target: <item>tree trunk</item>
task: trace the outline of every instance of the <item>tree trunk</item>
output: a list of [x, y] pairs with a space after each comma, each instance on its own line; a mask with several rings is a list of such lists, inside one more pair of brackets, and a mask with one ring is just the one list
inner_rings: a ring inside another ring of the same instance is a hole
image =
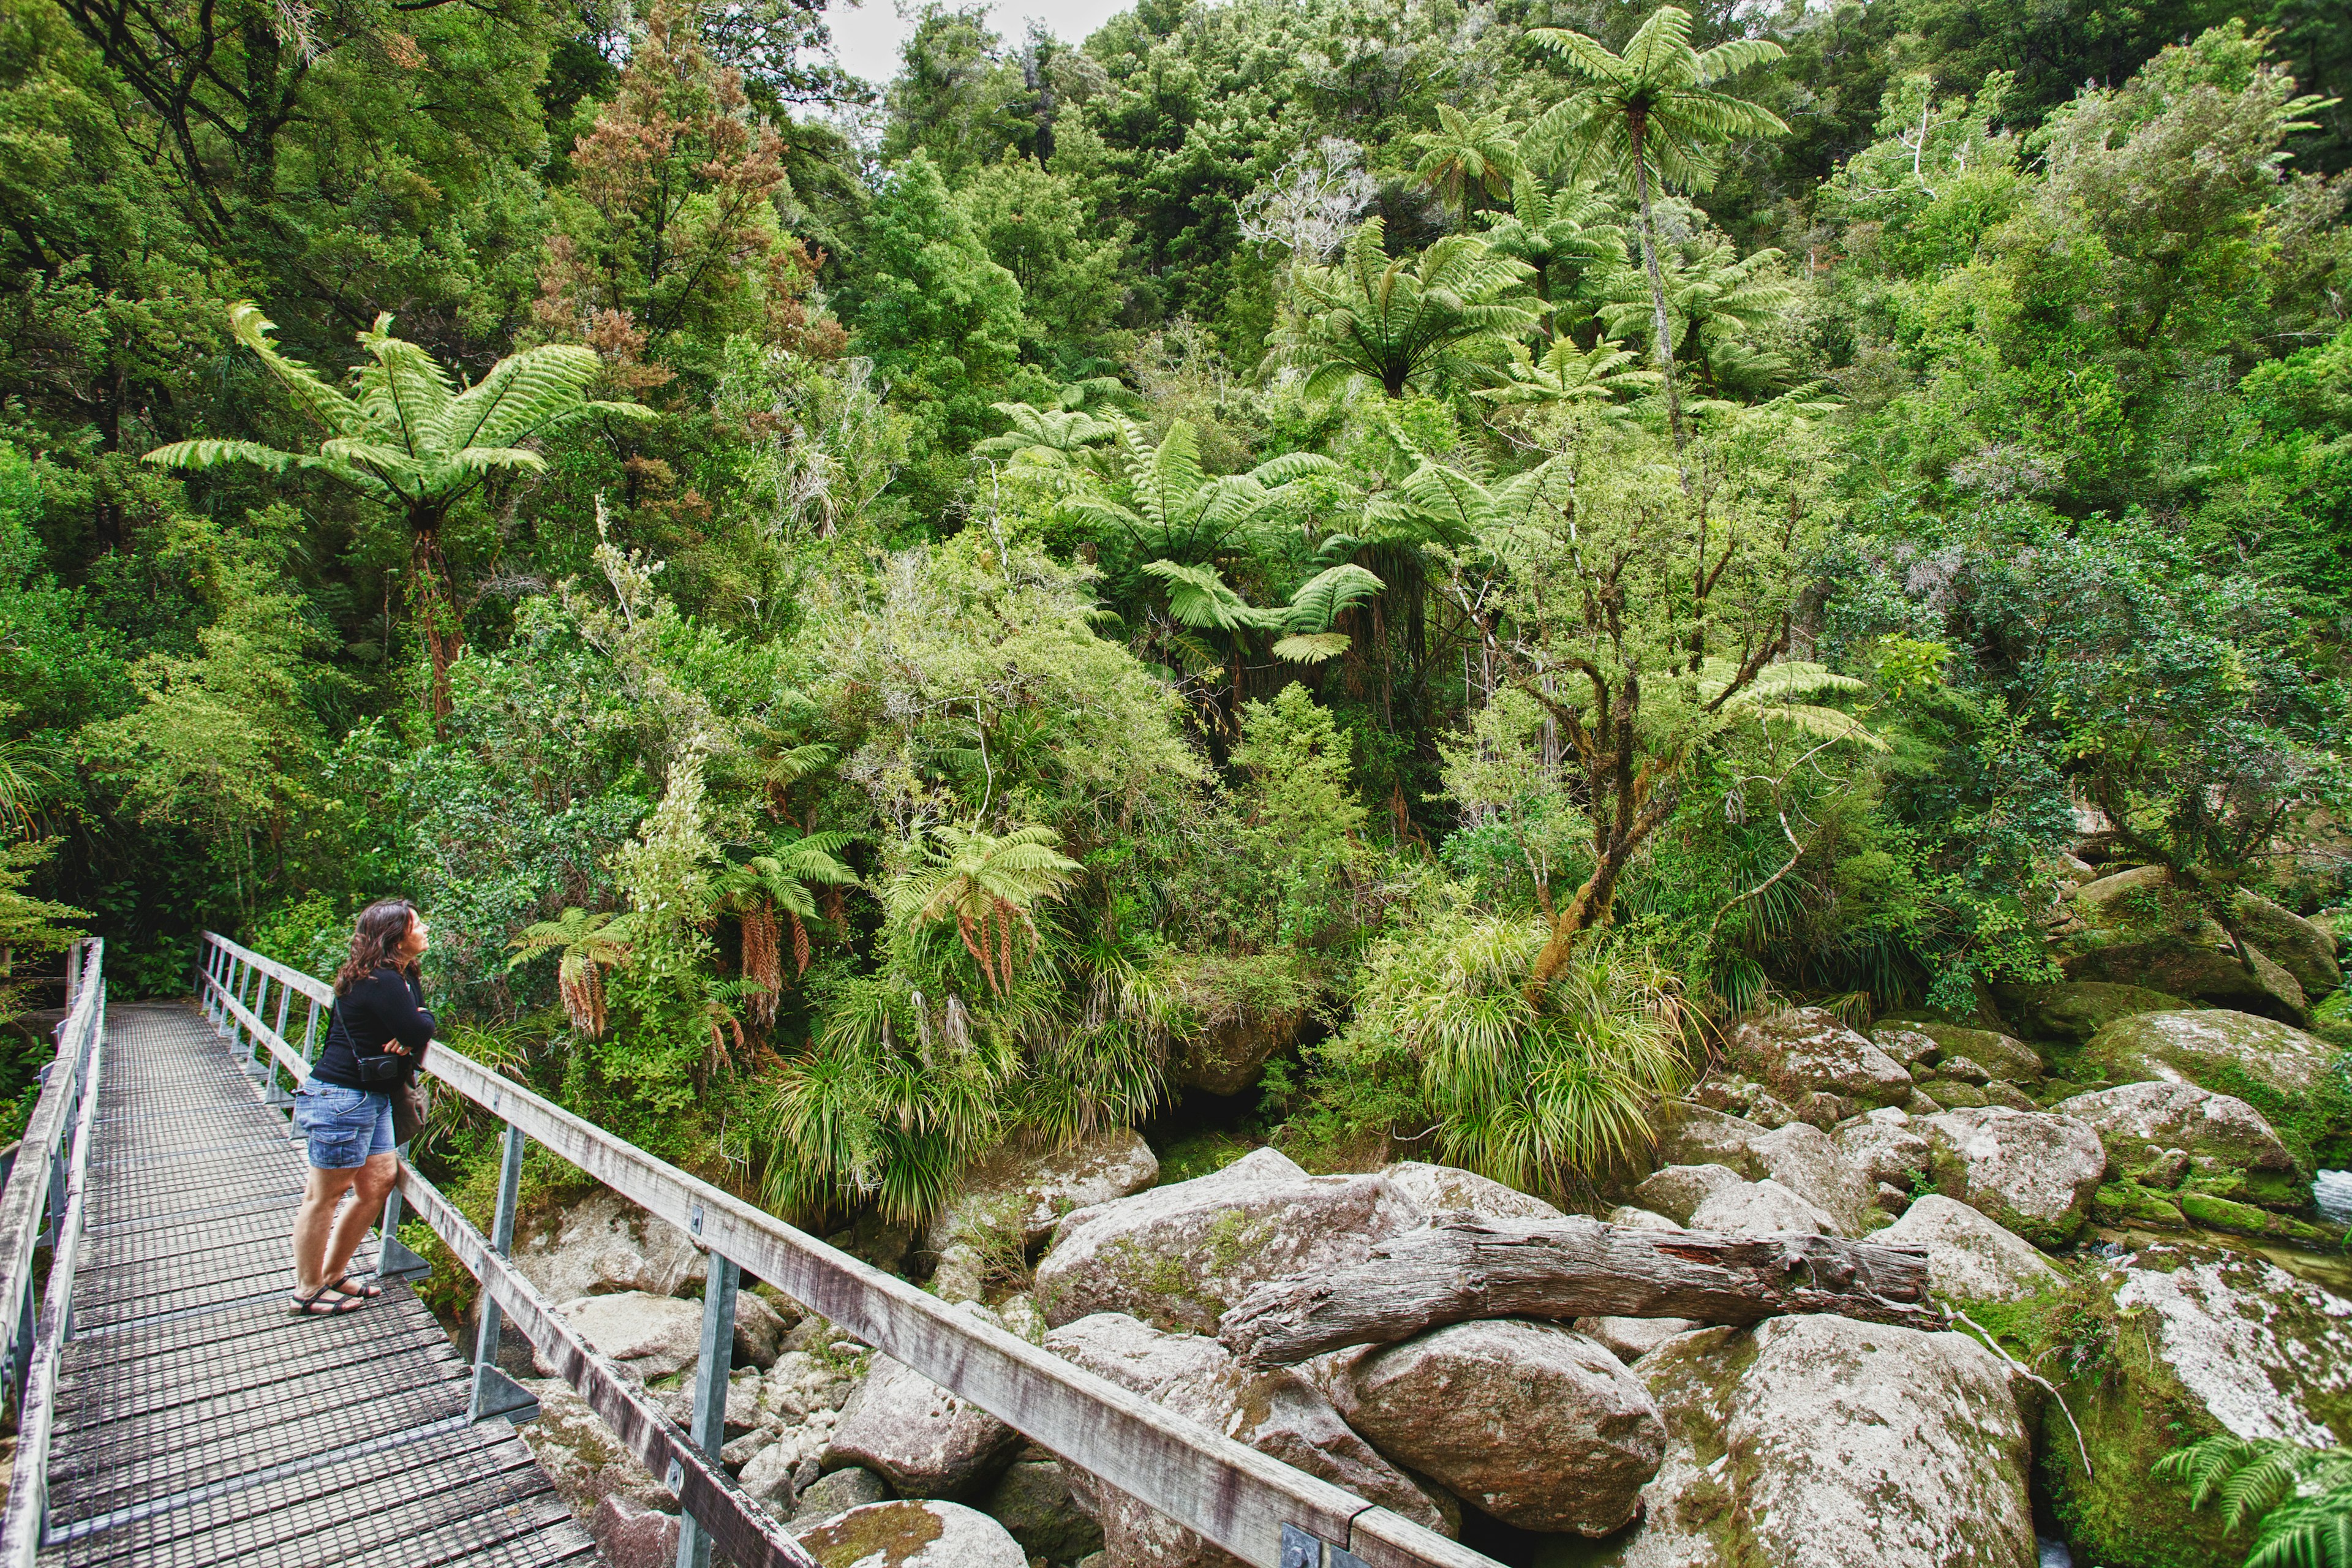
[[[1688, 437], [1675, 374], [1675, 362], [1669, 316], [1665, 303], [1662, 270], [1657, 259], [1651, 190], [1645, 153], [1645, 116], [1638, 110], [1630, 114], [1628, 125], [1637, 185], [1640, 243], [1643, 265], [1652, 297], [1654, 337], [1654, 354], [1661, 373], [1672, 434], [1679, 455], [1687, 447]], [[1690, 487], [1686, 470], [1681, 478], [1686, 494]]]
[[464, 647], [461, 616], [454, 584], [440, 547], [437, 520], [415, 526], [413, 566], [416, 581], [419, 618], [431, 669], [430, 704], [436, 738], [445, 738], [453, 703], [448, 671]]
[[1864, 1321], [1931, 1330], [1946, 1327], [1944, 1315], [1927, 1304], [1927, 1254], [1921, 1249], [1790, 1232], [1758, 1237], [1617, 1227], [1586, 1217], [1506, 1221], [1454, 1213], [1378, 1247], [1365, 1263], [1328, 1275], [1262, 1284], [1223, 1316], [1218, 1337], [1236, 1356], [1259, 1364], [1290, 1365], [1349, 1345], [1394, 1343], [1431, 1327], [1471, 1320], [1519, 1316], [1561, 1321], [1586, 1315], [1692, 1319], [1702, 1322], [1743, 1325], [1790, 1313], [1835, 1313]]
[[1530, 1004], [1538, 1002], [1553, 979], [1565, 965], [1584, 934], [1604, 922], [1613, 901], [1614, 887], [1630, 858], [1633, 846], [1627, 845], [1602, 852], [1592, 872], [1568, 906], [1555, 919], [1550, 934], [1533, 964], [1524, 993]]

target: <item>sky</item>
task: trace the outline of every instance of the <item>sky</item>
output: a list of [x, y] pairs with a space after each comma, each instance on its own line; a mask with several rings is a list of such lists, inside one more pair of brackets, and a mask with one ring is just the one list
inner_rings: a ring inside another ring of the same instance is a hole
[[[899, 47], [911, 29], [911, 5], [901, 7], [890, 0], [866, 0], [854, 7], [836, 0], [824, 13], [834, 37], [840, 63], [845, 68], [880, 86], [897, 73]], [[992, 28], [1009, 40], [1022, 36], [1030, 16], [1043, 21], [1053, 34], [1068, 43], [1077, 44], [1112, 16], [1129, 7], [1133, 0], [995, 0], [989, 14]]]

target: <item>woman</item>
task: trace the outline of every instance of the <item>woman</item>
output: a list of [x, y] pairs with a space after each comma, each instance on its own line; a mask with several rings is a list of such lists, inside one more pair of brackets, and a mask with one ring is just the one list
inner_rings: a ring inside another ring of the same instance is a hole
[[[424, 1007], [416, 963], [427, 947], [429, 927], [406, 900], [393, 899], [373, 903], [358, 916], [348, 959], [334, 978], [336, 998], [324, 1047], [295, 1100], [294, 1123], [307, 1137], [310, 1171], [292, 1236], [297, 1280], [291, 1310], [295, 1316], [331, 1316], [355, 1310], [383, 1290], [347, 1273], [349, 1263], [397, 1179], [391, 1091], [414, 1078], [436, 1022]], [[353, 1201], [337, 1211], [348, 1191]]]

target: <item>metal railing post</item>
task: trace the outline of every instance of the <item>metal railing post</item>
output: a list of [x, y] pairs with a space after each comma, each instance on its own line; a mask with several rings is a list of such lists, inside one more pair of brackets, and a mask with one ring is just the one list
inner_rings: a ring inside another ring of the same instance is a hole
[[78, 941], [68, 945], [66, 954], [67, 972], [64, 1007], [68, 1016], [71, 1013], [75, 996], [79, 987], [83, 948], [81, 942]]
[[259, 1080], [264, 1079], [272, 1070], [274, 1059], [268, 1054], [263, 1034], [266, 1025], [262, 1019], [268, 1003], [271, 978], [268, 972], [256, 969], [257, 982], [253, 997], [247, 1006], [255, 1023], [246, 1030], [247, 1046], [240, 1068], [250, 1078]]
[[[266, 1104], [275, 1107], [289, 1106], [292, 1101], [291, 1094], [282, 1087], [278, 1064], [274, 1054], [266, 1051], [261, 1058], [267, 1076]], [[281, 983], [272, 1030], [281, 1043], [284, 1039], [287, 1020], [293, 994], [292, 985]]]
[[[494, 1298], [485, 1289], [478, 1299], [480, 1314], [468, 1418], [477, 1422], [502, 1415], [514, 1422], [533, 1419], [540, 1410], [537, 1398], [506, 1374], [496, 1363], [502, 1331], [502, 1313]], [[505, 1127], [499, 1194], [489, 1243], [499, 1257], [509, 1255], [515, 1225], [525, 1135], [510, 1122]]]
[[[735, 1262], [714, 1251], [709, 1253], [698, 1363], [689, 1436], [704, 1452], [716, 1460], [725, 1441], [724, 1418], [729, 1392], [740, 1270]], [[691, 1512], [683, 1509], [677, 1568], [710, 1568], [711, 1536]], [[683, 1475], [670, 1480], [674, 1491]]]

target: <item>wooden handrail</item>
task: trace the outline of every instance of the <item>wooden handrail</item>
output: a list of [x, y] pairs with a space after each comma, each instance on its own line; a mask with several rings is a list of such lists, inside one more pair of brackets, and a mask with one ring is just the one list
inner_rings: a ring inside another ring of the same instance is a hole
[[[425, 1072], [695, 1240], [1062, 1457], [1258, 1568], [1285, 1568], [1285, 1525], [1353, 1553], [1368, 1568], [1499, 1568], [1491, 1559], [1184, 1417], [868, 1265], [594, 1125], [436, 1040], [425, 1057]], [[227, 1008], [282, 1064], [294, 1068], [299, 1055], [214, 982]], [[205, 940], [258, 970], [302, 989], [302, 977], [208, 931]]]

